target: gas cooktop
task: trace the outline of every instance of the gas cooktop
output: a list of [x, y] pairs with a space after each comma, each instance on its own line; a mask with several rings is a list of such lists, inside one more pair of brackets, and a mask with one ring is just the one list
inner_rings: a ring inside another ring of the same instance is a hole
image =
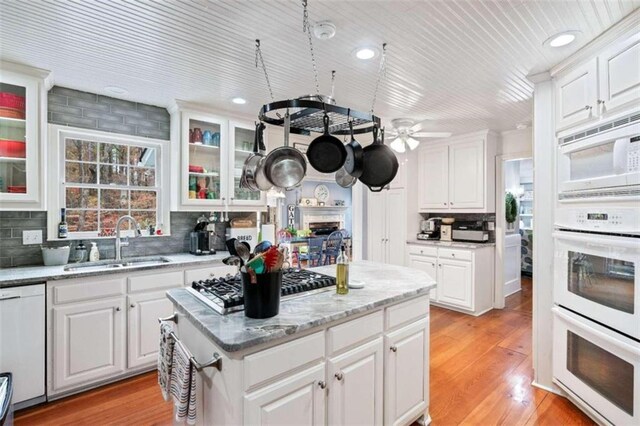
[[[239, 274], [193, 282], [191, 288], [186, 289], [221, 315], [237, 311], [243, 310], [243, 293], [241, 275]], [[284, 269], [283, 274], [283, 279], [281, 291], [281, 300], [285, 300], [330, 290], [335, 284], [335, 278], [307, 270], [299, 269]]]

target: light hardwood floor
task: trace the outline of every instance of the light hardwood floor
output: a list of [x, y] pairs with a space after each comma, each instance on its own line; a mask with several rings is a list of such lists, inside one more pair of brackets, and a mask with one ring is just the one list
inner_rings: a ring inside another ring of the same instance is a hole
[[[595, 424], [567, 400], [531, 386], [532, 377], [531, 348], [531, 281], [524, 278], [522, 291], [507, 298], [505, 310], [495, 310], [477, 318], [447, 310], [433, 307], [431, 321], [431, 364], [430, 411], [434, 426], [453, 424], [478, 425], [590, 425]], [[62, 400], [21, 411], [16, 414], [15, 425], [171, 425], [172, 406], [162, 401], [154, 372], [142, 375]]]

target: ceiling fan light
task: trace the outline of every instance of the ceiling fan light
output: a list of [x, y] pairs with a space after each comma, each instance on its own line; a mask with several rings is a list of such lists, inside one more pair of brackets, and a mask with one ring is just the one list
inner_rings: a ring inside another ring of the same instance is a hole
[[395, 151], [399, 153], [403, 153], [406, 151], [404, 142], [402, 138], [398, 137], [391, 142], [390, 147]]
[[407, 145], [409, 146], [410, 150], [413, 150], [417, 148], [419, 144], [419, 141], [410, 137], [409, 136], [406, 140]]

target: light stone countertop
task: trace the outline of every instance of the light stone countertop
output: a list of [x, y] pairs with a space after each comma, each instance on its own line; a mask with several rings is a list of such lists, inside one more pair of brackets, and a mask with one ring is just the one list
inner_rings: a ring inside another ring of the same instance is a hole
[[[427, 294], [436, 287], [436, 282], [426, 273], [416, 269], [367, 261], [358, 261], [350, 264], [350, 279], [363, 281], [366, 286], [362, 289], [350, 289], [349, 295], [337, 295], [334, 290], [282, 301], [278, 316], [266, 319], [253, 319], [245, 317], [243, 311], [221, 315], [203, 303], [185, 289], [172, 289], [167, 292], [167, 296], [174, 304], [174, 308], [188, 319], [210, 339], [226, 352], [234, 352], [267, 342], [282, 339], [287, 336], [384, 306]], [[327, 275], [335, 276], [335, 264], [312, 269]]]
[[[152, 270], [181, 267], [181, 266], [212, 265], [222, 264], [221, 261], [230, 254], [224, 250], [213, 255], [196, 256], [188, 253], [183, 253], [167, 255], [159, 255], [140, 257], [135, 257], [135, 259], [166, 257], [170, 262], [155, 265], [133, 266], [119, 268], [84, 271], [80, 270], [72, 271], [64, 271], [65, 266], [37, 266], [6, 268], [0, 270], [0, 288], [15, 286], [19, 286], [42, 283], [48, 281], [93, 276], [101, 275], [118, 274], [148, 270]], [[124, 258], [123, 261], [127, 261], [130, 258]]]
[[427, 240], [422, 240], [414, 239], [412, 240], [407, 240], [407, 244], [416, 245], [424, 245], [448, 248], [473, 249], [479, 249], [487, 247], [491, 247], [495, 246], [495, 242], [477, 243], [472, 242], [454, 241]]

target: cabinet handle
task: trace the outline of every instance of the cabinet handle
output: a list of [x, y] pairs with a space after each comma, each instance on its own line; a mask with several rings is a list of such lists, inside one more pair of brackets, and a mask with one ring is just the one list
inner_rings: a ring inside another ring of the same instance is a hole
[[130, 304], [130, 308], [135, 308], [135, 304], [131, 303], [133, 304]]
[[452, 202], [450, 202], [450, 205], [454, 205], [454, 203]]
[[591, 110], [592, 108], [592, 106], [588, 105], [586, 105], [585, 108], [585, 110]]
[[335, 378], [340, 381], [343, 379], [343, 373], [341, 372], [339, 372], [335, 374]]
[[395, 353], [396, 351], [397, 353], [397, 346], [394, 345], [390, 347], [390, 350]]
[[324, 381], [320, 381], [319, 380], [318, 385], [321, 389], [325, 389], [326, 387], [326, 383]]
[[605, 102], [604, 100], [598, 99], [597, 102], [599, 104], [604, 104]]
[[455, 257], [455, 253], [452, 253], [451, 256], [454, 257]]
[[445, 206], [448, 204], [446, 202], [442, 204]]
[[116, 307], [116, 311], [119, 312], [121, 311], [121, 308], [120, 307]]
[[215, 273], [213, 272], [212, 272], [208, 275], [211, 277], [215, 277]]
[[442, 264], [439, 264], [439, 267], [442, 268]]
[[420, 250], [420, 253], [423, 254], [423, 250]]

